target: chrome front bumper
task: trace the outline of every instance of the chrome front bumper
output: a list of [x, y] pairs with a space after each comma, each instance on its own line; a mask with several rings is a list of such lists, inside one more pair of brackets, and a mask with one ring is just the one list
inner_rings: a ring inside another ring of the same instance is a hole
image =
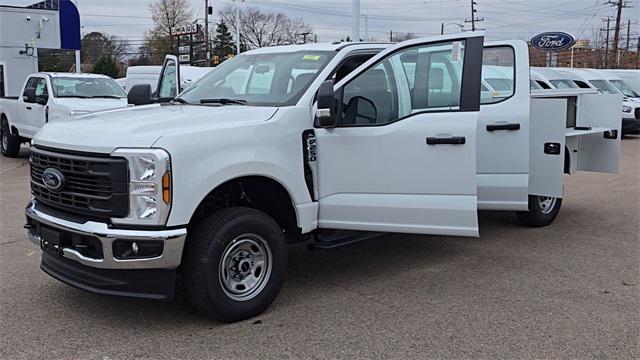
[[[32, 201], [26, 209], [26, 216], [34, 221], [51, 228], [85, 236], [90, 236], [98, 239], [102, 245], [103, 259], [97, 259], [85, 256], [73, 248], [60, 248], [63, 257], [91, 267], [103, 269], [176, 269], [180, 264], [187, 231], [183, 228], [171, 230], [133, 230], [111, 229], [105, 223], [90, 221], [78, 223], [58, 218], [45, 213], [36, 209], [36, 205]], [[113, 244], [114, 240], [127, 240], [139, 242], [150, 241], [162, 241], [164, 245], [162, 255], [152, 258], [130, 259], [116, 259], [113, 254]], [[28, 230], [28, 239], [42, 248], [42, 238], [32, 228]]]

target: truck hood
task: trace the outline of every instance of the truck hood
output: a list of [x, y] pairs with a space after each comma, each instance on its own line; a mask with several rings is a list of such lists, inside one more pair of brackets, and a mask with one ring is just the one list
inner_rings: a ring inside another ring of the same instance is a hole
[[155, 104], [101, 112], [81, 116], [69, 121], [48, 123], [36, 135], [33, 140], [33, 144], [54, 148], [99, 153], [110, 153], [117, 148], [132, 147], [150, 147], [162, 137], [167, 135], [197, 133], [217, 128], [222, 128], [246, 125], [247, 123], [262, 122], [269, 120], [278, 110], [274, 107], [258, 107], [231, 105], [221, 106], [177, 105], [159, 105]]
[[92, 111], [90, 112], [112, 109], [122, 108], [127, 107], [127, 99], [125, 98], [120, 99], [102, 98], [83, 99], [81, 98], [56, 98], [56, 103], [66, 107], [71, 111]]

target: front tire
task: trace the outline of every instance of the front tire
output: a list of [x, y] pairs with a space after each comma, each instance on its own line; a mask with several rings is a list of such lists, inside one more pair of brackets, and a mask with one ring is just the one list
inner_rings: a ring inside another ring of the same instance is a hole
[[11, 134], [7, 120], [3, 117], [0, 124], [0, 150], [2, 154], [7, 157], [16, 157], [19, 155], [21, 142], [20, 137], [16, 134]]
[[531, 227], [542, 227], [550, 225], [556, 218], [560, 210], [562, 202], [561, 198], [548, 197], [533, 195], [529, 195], [528, 204], [529, 211], [522, 211], [516, 212], [518, 219], [525, 225]]
[[219, 210], [208, 216], [198, 224], [186, 242], [183, 268], [186, 294], [193, 305], [204, 314], [224, 322], [232, 322], [256, 316], [266, 310], [276, 297], [283, 284], [287, 266], [287, 251], [284, 237], [281, 227], [268, 215], [256, 209], [240, 207], [232, 207]]

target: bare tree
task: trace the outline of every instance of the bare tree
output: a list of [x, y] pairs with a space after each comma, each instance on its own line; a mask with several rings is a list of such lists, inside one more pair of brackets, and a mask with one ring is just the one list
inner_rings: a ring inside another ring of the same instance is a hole
[[129, 48], [129, 42], [112, 35], [108, 35], [104, 33], [96, 32], [91, 32], [83, 37], [81, 54], [82, 58], [85, 63], [93, 64], [97, 62], [101, 57], [106, 56], [110, 57], [118, 62], [123, 60]]
[[[256, 8], [250, 7], [242, 10], [240, 18], [241, 25], [241, 48], [250, 49], [276, 45], [301, 43], [312, 31], [311, 27], [306, 23], [300, 19], [291, 19], [287, 15], [280, 13], [266, 13]], [[237, 32], [238, 25], [236, 22], [236, 16], [237, 8], [231, 4], [221, 9], [220, 14], [222, 21], [228, 25], [232, 30], [234, 37]]]
[[400, 42], [417, 38], [416, 34], [409, 32], [405, 33], [395, 32], [392, 35], [391, 42]]
[[177, 53], [177, 47], [178, 41], [173, 32], [174, 28], [191, 22], [193, 21], [194, 13], [188, 0], [156, 0], [148, 6], [154, 22], [154, 27], [150, 32], [146, 34], [146, 43], [140, 50], [144, 52], [148, 52], [147, 56], [151, 58], [153, 63], [161, 63], [165, 55], [169, 53]]

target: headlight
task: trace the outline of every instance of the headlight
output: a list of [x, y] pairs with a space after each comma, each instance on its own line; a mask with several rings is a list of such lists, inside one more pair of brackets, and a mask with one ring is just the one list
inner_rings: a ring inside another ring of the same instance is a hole
[[632, 109], [630, 106], [623, 105], [623, 112], [627, 113], [631, 113]]
[[87, 114], [91, 112], [92, 111], [86, 110], [71, 110], [69, 115], [72, 116], [79, 116]]
[[170, 155], [163, 149], [117, 149], [111, 155], [115, 157], [123, 157], [128, 160], [129, 174], [129, 215], [125, 218], [111, 218], [113, 224], [146, 225], [153, 225], [157, 226], [165, 224], [170, 210], [172, 197], [171, 188], [171, 172]]

